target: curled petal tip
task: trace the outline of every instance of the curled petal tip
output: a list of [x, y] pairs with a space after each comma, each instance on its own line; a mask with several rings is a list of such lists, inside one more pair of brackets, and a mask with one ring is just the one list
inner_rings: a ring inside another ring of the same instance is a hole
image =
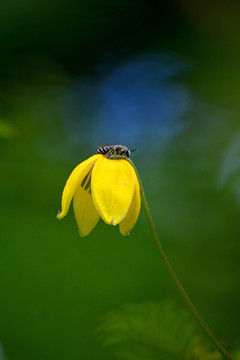
[[85, 233], [81, 232], [78, 228], [78, 232], [81, 238], [85, 238], [89, 233]]
[[126, 237], [130, 235], [130, 231], [126, 232], [127, 231], [123, 231], [125, 230], [120, 227], [120, 231], [121, 235]]
[[56, 217], [58, 218], [56, 219], [60, 219], [59, 220], [63, 218], [63, 216], [62, 216], [60, 211], [59, 211]]

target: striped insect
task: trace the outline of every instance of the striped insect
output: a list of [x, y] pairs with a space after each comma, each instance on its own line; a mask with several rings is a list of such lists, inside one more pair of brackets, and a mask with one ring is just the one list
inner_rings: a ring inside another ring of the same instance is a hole
[[99, 154], [101, 154], [110, 159], [123, 158], [129, 158], [130, 156], [131, 151], [135, 151], [137, 149], [129, 150], [126, 146], [118, 144], [116, 145], [107, 145], [99, 146], [96, 153]]

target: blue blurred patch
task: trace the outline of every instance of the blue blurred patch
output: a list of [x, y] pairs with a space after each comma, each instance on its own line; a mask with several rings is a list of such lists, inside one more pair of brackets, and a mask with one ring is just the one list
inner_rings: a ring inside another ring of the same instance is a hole
[[137, 147], [143, 143], [150, 143], [160, 147], [185, 127], [183, 119], [191, 107], [191, 97], [186, 87], [176, 78], [190, 70], [190, 66], [175, 54], [150, 54], [139, 56], [114, 66], [104, 63], [97, 69], [93, 75], [79, 79], [76, 86], [69, 95], [66, 104], [66, 117], [64, 122], [67, 133], [72, 143], [85, 142], [92, 146], [107, 144], [122, 143], [128, 146]]

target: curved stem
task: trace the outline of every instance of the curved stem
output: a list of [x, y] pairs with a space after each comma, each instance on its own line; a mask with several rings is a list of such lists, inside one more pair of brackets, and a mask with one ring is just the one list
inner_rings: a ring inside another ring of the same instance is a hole
[[179, 291], [181, 295], [185, 301], [188, 307], [200, 325], [213, 343], [221, 354], [226, 360], [232, 360], [231, 356], [230, 356], [226, 350], [217, 339], [205, 322], [193, 304], [176, 275], [166, 255], [158, 236], [151, 214], [145, 194], [143, 186], [140, 177], [136, 168], [133, 162], [129, 159], [128, 159], [135, 171], [137, 175], [139, 182], [140, 186], [143, 205], [149, 224], [158, 248], [159, 252], [166, 267], [168, 271]]

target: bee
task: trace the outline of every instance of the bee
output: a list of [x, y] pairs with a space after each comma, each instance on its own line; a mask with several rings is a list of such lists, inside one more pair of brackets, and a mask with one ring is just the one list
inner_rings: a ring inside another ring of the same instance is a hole
[[107, 145], [99, 146], [96, 153], [99, 154], [101, 154], [110, 159], [121, 158], [129, 158], [130, 156], [131, 151], [135, 151], [136, 149], [129, 150], [126, 146], [118, 144], [116, 145]]

